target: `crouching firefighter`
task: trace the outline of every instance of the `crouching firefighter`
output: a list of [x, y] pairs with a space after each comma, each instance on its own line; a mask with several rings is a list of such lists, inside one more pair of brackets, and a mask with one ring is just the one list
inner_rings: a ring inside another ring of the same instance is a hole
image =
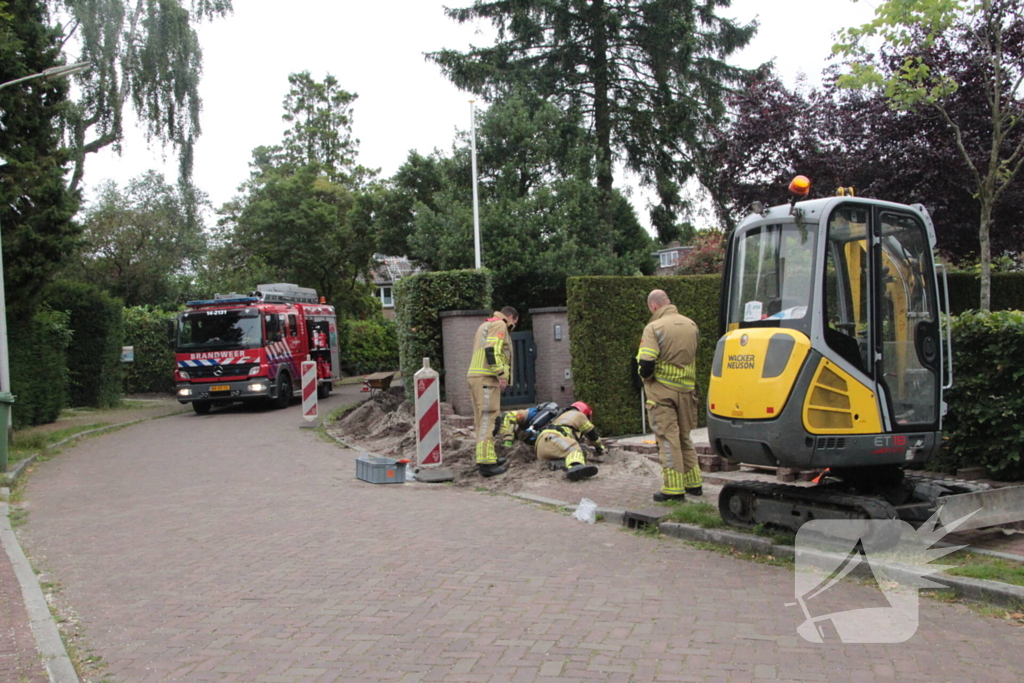
[[510, 411], [503, 414], [495, 428], [495, 434], [501, 441], [505, 449], [511, 448], [515, 440], [520, 440], [533, 447], [540, 432], [550, 421], [562, 412], [556, 402], [546, 402], [527, 409]]
[[504, 461], [499, 462], [494, 446], [492, 426], [499, 417], [501, 393], [512, 381], [512, 353], [511, 332], [518, 320], [518, 314], [515, 308], [505, 307], [481, 324], [474, 335], [472, 359], [467, 375], [473, 407], [476, 444], [475, 457], [481, 475], [487, 477], [503, 474], [506, 470]]
[[595, 428], [590, 419], [592, 411], [589, 405], [583, 402], [576, 402], [560, 415], [552, 420], [540, 433], [536, 442], [536, 453], [539, 460], [548, 461], [554, 468], [564, 468], [568, 479], [575, 481], [594, 476], [599, 472], [595, 465], [586, 463], [583, 449], [579, 440], [585, 437], [595, 448], [598, 455], [603, 454], [605, 449]]

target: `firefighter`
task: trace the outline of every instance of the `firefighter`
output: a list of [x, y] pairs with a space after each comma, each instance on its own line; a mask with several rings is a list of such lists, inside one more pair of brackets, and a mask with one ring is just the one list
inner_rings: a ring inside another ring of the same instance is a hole
[[696, 453], [689, 432], [697, 426], [698, 396], [695, 390], [695, 362], [699, 336], [698, 326], [691, 320], [680, 314], [663, 290], [655, 289], [648, 295], [648, 307], [653, 316], [644, 330], [637, 356], [639, 374], [643, 381], [649, 422], [655, 434], [663, 471], [662, 489], [653, 495], [654, 501], [684, 500], [686, 492], [696, 496], [702, 495], [702, 479]]
[[541, 431], [536, 442], [536, 452], [538, 459], [554, 464], [563, 461], [567, 479], [574, 481], [595, 476], [599, 471], [595, 465], [586, 463], [583, 449], [579, 440], [584, 437], [594, 445], [597, 454], [603, 454], [605, 449], [595, 428], [591, 422], [592, 410], [589, 405], [583, 402], [575, 402]]
[[554, 418], [562, 412], [557, 404], [553, 402], [546, 402], [527, 409], [506, 412], [500, 419], [495, 428], [495, 435], [501, 439], [505, 449], [511, 448], [515, 440], [519, 439], [532, 446], [535, 442], [540, 430]]
[[468, 380], [473, 406], [476, 441], [475, 452], [476, 462], [482, 476], [489, 477], [502, 474], [507, 471], [504, 462], [499, 462], [494, 446], [492, 428], [499, 416], [501, 392], [512, 382], [512, 354], [511, 333], [518, 321], [518, 314], [515, 308], [505, 307], [481, 324], [474, 335], [472, 360], [468, 372]]

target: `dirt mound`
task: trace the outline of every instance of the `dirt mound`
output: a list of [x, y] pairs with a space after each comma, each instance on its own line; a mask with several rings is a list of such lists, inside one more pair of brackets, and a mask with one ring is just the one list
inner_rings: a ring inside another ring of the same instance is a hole
[[[508, 460], [508, 473], [487, 480], [479, 474], [475, 459], [475, 440], [473, 427], [460, 427], [463, 421], [441, 419], [442, 455], [444, 466], [455, 474], [455, 486], [483, 486], [496, 491], [517, 492], [534, 488], [548, 480], [564, 479], [563, 471], [552, 471], [546, 462], [538, 461], [532, 447], [517, 441], [509, 449], [497, 444], [498, 455]], [[396, 395], [386, 392], [374, 396], [342, 416], [327, 429], [346, 441], [371, 453], [391, 458], [415, 460], [416, 452], [415, 416], [413, 407]], [[600, 459], [588, 452], [588, 460], [599, 466], [599, 477], [603, 480], [618, 478], [656, 480], [660, 478], [661, 467], [641, 454], [610, 447]], [[453, 415], [450, 406], [442, 403], [442, 416]]]

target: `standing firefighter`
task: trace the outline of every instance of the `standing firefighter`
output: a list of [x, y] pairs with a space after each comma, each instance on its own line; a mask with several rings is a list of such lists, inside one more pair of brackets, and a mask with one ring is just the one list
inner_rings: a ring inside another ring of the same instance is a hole
[[683, 500], [686, 492], [698, 496], [702, 494], [702, 480], [697, 457], [689, 432], [697, 426], [698, 397], [695, 388], [695, 362], [699, 336], [698, 327], [693, 321], [679, 313], [663, 290], [653, 290], [648, 297], [648, 307], [653, 316], [644, 330], [637, 356], [640, 376], [643, 380], [649, 421], [656, 437], [663, 470], [663, 482], [661, 491], [653, 495], [654, 501]]
[[599, 469], [594, 465], [586, 463], [580, 439], [584, 437], [594, 445], [598, 454], [604, 453], [604, 447], [594, 426], [590, 421], [592, 411], [588, 403], [576, 402], [541, 431], [536, 442], [536, 452], [538, 459], [554, 463], [563, 460], [567, 478], [574, 481], [595, 476]]
[[468, 374], [468, 380], [473, 406], [476, 441], [475, 456], [480, 473], [486, 477], [502, 474], [507, 470], [498, 460], [493, 441], [493, 429], [499, 414], [501, 393], [512, 381], [512, 355], [511, 332], [518, 320], [518, 314], [515, 308], [505, 307], [484, 322], [475, 333], [472, 358]]

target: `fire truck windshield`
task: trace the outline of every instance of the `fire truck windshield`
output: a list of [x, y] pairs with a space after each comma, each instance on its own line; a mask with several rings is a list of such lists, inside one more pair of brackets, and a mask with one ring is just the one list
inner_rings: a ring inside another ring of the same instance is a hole
[[179, 350], [243, 349], [248, 348], [256, 348], [262, 345], [262, 335], [261, 322], [258, 311], [251, 309], [242, 310], [204, 310], [183, 312], [179, 317], [177, 344]]

